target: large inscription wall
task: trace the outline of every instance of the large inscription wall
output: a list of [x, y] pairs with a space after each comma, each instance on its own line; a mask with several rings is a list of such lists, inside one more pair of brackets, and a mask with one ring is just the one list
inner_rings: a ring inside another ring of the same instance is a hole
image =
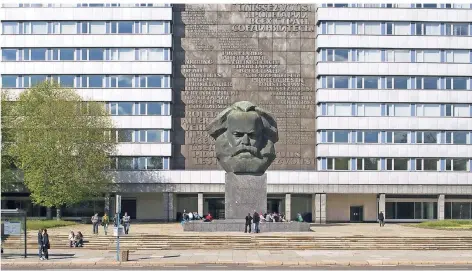
[[174, 5], [174, 55], [174, 105], [172, 114], [174, 118], [173, 169], [218, 169], [213, 140], [206, 132], [206, 126], [219, 112], [236, 101], [248, 100], [273, 113], [277, 119], [280, 140], [276, 145], [277, 157], [270, 169], [315, 169], [315, 14], [314, 5], [290, 4], [229, 4], [225, 5]]

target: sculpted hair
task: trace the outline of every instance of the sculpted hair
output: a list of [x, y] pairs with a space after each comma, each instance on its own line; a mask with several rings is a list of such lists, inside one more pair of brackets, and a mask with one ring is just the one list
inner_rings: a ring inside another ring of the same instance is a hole
[[216, 139], [227, 130], [227, 119], [230, 114], [235, 111], [244, 112], [256, 112], [260, 117], [262, 121], [264, 129], [264, 135], [275, 144], [278, 140], [278, 131], [276, 122], [270, 113], [259, 107], [247, 101], [241, 101], [235, 103], [221, 112], [213, 121], [209, 124], [207, 129], [211, 137]]

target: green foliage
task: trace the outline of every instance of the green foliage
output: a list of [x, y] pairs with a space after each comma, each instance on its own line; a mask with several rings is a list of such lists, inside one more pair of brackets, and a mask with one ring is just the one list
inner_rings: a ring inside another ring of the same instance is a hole
[[31, 230], [48, 229], [58, 227], [69, 226], [74, 225], [78, 225], [78, 223], [73, 221], [55, 220], [27, 220], [27, 230]]
[[441, 220], [437, 221], [428, 221], [420, 223], [415, 225], [417, 227], [423, 228], [444, 229], [468, 229], [472, 230], [472, 220]]
[[14, 186], [19, 180], [18, 175], [16, 170], [14, 170], [16, 162], [14, 157], [5, 154], [9, 153], [9, 148], [11, 145], [12, 137], [12, 133], [11, 129], [5, 128], [10, 120], [9, 117], [12, 113], [12, 103], [8, 101], [11, 100], [10, 95], [7, 91], [2, 91], [1, 96], [1, 154], [2, 152], [1, 161], [1, 186], [2, 192], [12, 190]]
[[116, 144], [104, 135], [104, 128], [112, 128], [112, 123], [110, 117], [106, 115], [103, 103], [92, 102], [84, 103], [74, 90], [61, 88], [57, 83], [45, 81], [21, 93], [12, 108], [11, 117], [7, 124], [8, 129], [12, 131], [15, 141], [8, 149], [8, 155], [14, 158], [17, 166], [24, 173], [24, 183], [31, 193], [30, 197], [35, 204], [50, 207], [74, 204], [100, 195], [111, 183], [111, 177], [105, 169], [109, 166], [109, 156], [114, 153]]

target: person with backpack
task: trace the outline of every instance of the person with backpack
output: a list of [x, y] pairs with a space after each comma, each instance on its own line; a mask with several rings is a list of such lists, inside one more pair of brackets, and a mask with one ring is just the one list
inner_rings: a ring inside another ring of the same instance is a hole
[[102, 222], [101, 223], [104, 229], [105, 236], [106, 234], [107, 236], [107, 231], [109, 222], [109, 218], [107, 214], [105, 212], [102, 218]]
[[91, 221], [93, 225], [93, 234], [98, 234], [98, 229], [99, 217], [97, 212], [95, 215], [91, 217]]
[[381, 211], [378, 216], [378, 220], [379, 220], [380, 227], [383, 227], [385, 224], [384, 219], [385, 221], [385, 218], [383, 212]]

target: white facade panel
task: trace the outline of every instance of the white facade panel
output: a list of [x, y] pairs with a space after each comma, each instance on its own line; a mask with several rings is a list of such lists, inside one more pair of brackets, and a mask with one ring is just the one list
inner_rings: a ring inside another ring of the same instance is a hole
[[318, 48], [413, 48], [424, 48], [422, 49], [436, 48], [445, 49], [443, 48], [456, 49], [472, 49], [472, 37], [444, 36], [380, 36], [358, 35], [317, 35], [316, 42]]
[[5, 74], [79, 74], [83, 75], [92, 74], [118, 74], [122, 75], [127, 74], [137, 74], [144, 73], [161, 74], [163, 75], [172, 74], [172, 62], [168, 61], [155, 62], [147, 61], [63, 61], [46, 61], [38, 62], [30, 61], [24, 62], [0, 62], [0, 70], [3, 70]]
[[370, 129], [375, 130], [379, 129], [394, 130], [468, 130], [472, 130], [472, 118], [450, 118], [442, 117], [444, 118], [434, 117], [327, 117], [321, 116], [316, 119], [317, 129]]
[[114, 123], [114, 128], [121, 129], [121, 128], [140, 129], [150, 129], [154, 128], [159, 129], [172, 129], [172, 120], [171, 116], [111, 116]]
[[415, 9], [385, 8], [318, 8], [317, 19], [321, 21], [343, 21], [347, 20], [352, 21], [404, 21], [421, 22], [425, 21], [432, 22], [467, 22], [472, 21], [472, 13], [467, 9]]
[[316, 94], [317, 96], [317, 102], [376, 102], [407, 103], [472, 103], [472, 91], [433, 90], [417, 90], [413, 89], [407, 90], [379, 89], [318, 89]]
[[121, 34], [96, 34], [78, 35], [75, 34], [71, 35], [0, 35], [0, 44], [4, 47], [12, 47], [43, 48], [58, 47], [65, 48], [69, 47], [73, 48], [90, 47], [123, 47], [150, 48], [154, 47], [159, 48], [168, 48], [172, 47], [172, 35], [168, 34], [157, 35], [147, 34], [129, 34], [125, 35]]
[[443, 76], [470, 76], [472, 73], [472, 65], [468, 63], [461, 64], [453, 63], [455, 64], [437, 63], [388, 63], [384, 62], [380, 63], [356, 63], [334, 62], [320, 62], [316, 64], [317, 75], [380, 75], [387, 76], [404, 75]]
[[[406, 185], [472, 185], [472, 174], [469, 172], [405, 172], [371, 171], [335, 172], [320, 171], [267, 171], [268, 185], [274, 185], [281, 184], [277, 180], [284, 180], [282, 184], [304, 184], [355, 185], [360, 185], [364, 184], [375, 185], [401, 184]], [[116, 172], [115, 182], [120, 183], [158, 183], [181, 184], [224, 184], [225, 180], [225, 172], [217, 170], [211, 171], [201, 170], [187, 170], [183, 171], [177, 170], [175, 171], [156, 171], [134, 172], [126, 171]], [[290, 179], [285, 178], [290, 174]], [[197, 191], [187, 191], [190, 192], [199, 192]]]
[[117, 149], [117, 155], [120, 156], [172, 156], [172, 144], [170, 143], [119, 143]]
[[[84, 88], [76, 88], [75, 90], [77, 94], [81, 96], [84, 100], [95, 101], [112, 101], [116, 102], [125, 101], [137, 101], [170, 102], [172, 101], [172, 89], [138, 88], [100, 88], [96, 89], [90, 88], [82, 89]], [[12, 98], [17, 98], [20, 93], [24, 91], [24, 89], [12, 89], [8, 91]]]
[[454, 157], [463, 158], [472, 157], [472, 145], [466, 145], [418, 144], [318, 144], [316, 148], [317, 156], [322, 157], [381, 157], [385, 158], [398, 157], [430, 157], [437, 158]]
[[158, 20], [172, 20], [172, 8], [170, 7], [147, 8], [133, 7], [127, 8], [115, 7], [117, 8], [108, 7], [102, 8], [98, 7], [90, 8], [57, 7], [55, 8], [2, 8], [0, 11], [1, 20], [22, 21], [34, 21], [39, 20], [60, 21], [89, 21], [98, 20], [102, 21], [109, 20], [134, 20], [132, 21], [141, 20], [155, 21]]

